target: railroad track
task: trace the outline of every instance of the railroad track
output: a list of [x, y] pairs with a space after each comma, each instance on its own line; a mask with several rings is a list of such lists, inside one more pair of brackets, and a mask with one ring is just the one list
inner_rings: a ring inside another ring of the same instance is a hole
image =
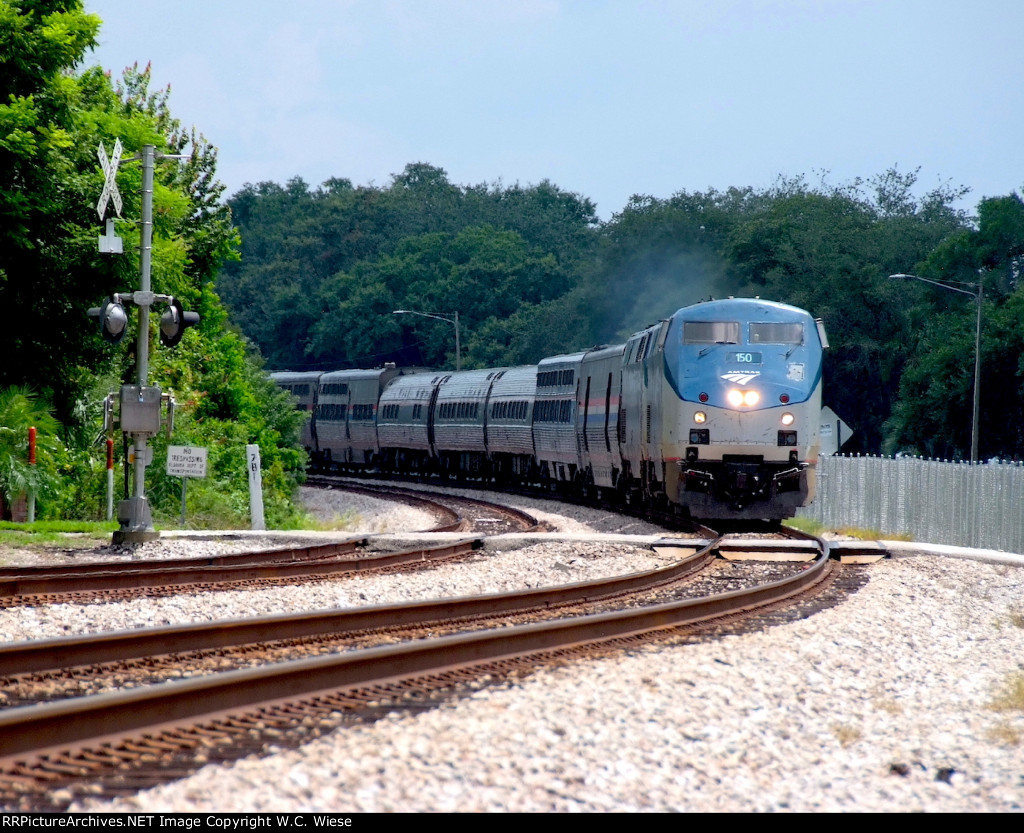
[[[67, 566], [7, 568], [0, 575], [0, 606], [106, 602], [146, 596], [157, 597], [186, 593], [273, 586], [345, 577], [357, 573], [380, 572], [433, 565], [441, 561], [464, 557], [479, 545], [477, 538], [426, 548], [413, 548], [398, 552], [358, 553], [357, 546], [364, 538], [337, 543], [255, 552], [215, 558], [180, 559], [168, 567], [162, 559], [143, 563], [105, 562]], [[222, 558], [231, 559], [231, 563], [215, 563]]]
[[[276, 586], [302, 581], [325, 580], [346, 576], [354, 572], [383, 571], [404, 568], [417, 563], [422, 566], [465, 555], [465, 547], [450, 552], [443, 547], [417, 548], [399, 553], [359, 554], [357, 547], [366, 543], [364, 535], [329, 544], [296, 546], [223, 556], [135, 561], [103, 561], [57, 566], [9, 567], [0, 569], [0, 606], [103, 602], [142, 596], [156, 597], [191, 592]], [[438, 523], [426, 532], [464, 532], [492, 534], [508, 531], [537, 531], [543, 528], [537, 519], [522, 511], [481, 500], [444, 495], [427, 495], [410, 490], [344, 485], [344, 489], [417, 506], [428, 511]], [[338, 483], [320, 483], [338, 489]]]
[[[839, 568], [830, 558], [827, 546], [819, 542], [816, 559], [785, 578], [748, 588], [710, 596], [456, 635], [363, 649], [211, 675], [186, 681], [0, 712], [0, 736], [5, 740], [0, 767], [0, 802], [9, 809], [60, 809], [83, 783], [108, 794], [175, 777], [213, 758], [230, 759], [269, 743], [297, 743], [349, 721], [372, 719], [402, 704], [424, 705], [541, 664], [620, 649], [654, 639], [675, 638], [788, 605], [827, 586]], [[472, 605], [495, 606], [495, 596], [463, 600], [466, 615], [473, 617]]]
[[434, 532], [453, 531], [473, 532], [479, 534], [498, 534], [508, 532], [529, 532], [546, 531], [547, 527], [530, 514], [512, 507], [480, 499], [454, 495], [434, 488], [416, 489], [396, 487], [392, 484], [382, 485], [355, 481], [349, 477], [312, 475], [307, 478], [307, 485], [361, 494], [421, 507], [433, 512], [446, 512], [456, 520], [441, 523]]
[[[677, 587], [712, 564], [715, 547], [704, 542], [665, 541], [660, 549], [682, 558], [664, 567], [627, 575], [532, 590], [367, 607], [321, 610], [295, 614], [260, 617], [16, 643], [0, 647], [0, 701], [8, 706], [77, 695], [98, 684], [110, 688], [158, 682], [183, 676], [181, 666], [190, 665], [190, 674], [214, 671], [311, 654], [365, 647], [368, 643], [430, 636], [501, 622], [506, 625], [514, 618], [573, 615], [592, 611], [596, 603], [649, 594], [661, 588]], [[473, 542], [461, 542], [456, 550], [468, 553]]]

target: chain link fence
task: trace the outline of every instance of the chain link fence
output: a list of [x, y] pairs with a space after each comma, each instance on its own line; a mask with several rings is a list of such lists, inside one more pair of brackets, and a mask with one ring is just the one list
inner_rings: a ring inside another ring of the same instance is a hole
[[854, 527], [879, 531], [884, 535], [908, 534], [917, 541], [1024, 553], [1024, 464], [995, 462], [983, 464], [958, 463], [909, 457], [823, 456], [818, 461], [817, 493], [813, 504], [800, 510], [798, 514], [821, 522], [830, 527]]

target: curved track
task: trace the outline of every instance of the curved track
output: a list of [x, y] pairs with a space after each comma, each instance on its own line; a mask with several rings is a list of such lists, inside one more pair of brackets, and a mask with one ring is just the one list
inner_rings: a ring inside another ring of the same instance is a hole
[[[752, 588], [708, 597], [367, 649], [212, 675], [187, 681], [0, 712], [0, 737], [4, 737], [4, 756], [0, 762], [0, 800], [9, 808], [47, 807], [46, 788], [77, 779], [102, 783], [101, 790], [116, 790], [126, 776], [137, 789], [139, 778], [167, 779], [158, 772], [172, 766], [176, 775], [197, 765], [216, 747], [218, 757], [232, 758], [272, 738], [279, 744], [282, 732], [295, 734], [298, 742], [310, 735], [310, 726], [325, 730], [348, 720], [375, 717], [385, 705], [430, 700], [442, 692], [452, 693], [476, 680], [500, 678], [519, 669], [674, 636], [740, 616], [759, 614], [820, 590], [833, 578], [835, 567], [822, 543], [816, 561], [788, 578]], [[494, 602], [494, 597], [480, 597], [473, 603]], [[196, 749], [207, 750], [196, 759]]]

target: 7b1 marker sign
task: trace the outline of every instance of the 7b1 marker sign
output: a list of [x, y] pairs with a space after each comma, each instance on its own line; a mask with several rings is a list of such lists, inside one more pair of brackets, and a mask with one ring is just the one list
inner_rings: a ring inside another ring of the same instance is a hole
[[206, 476], [207, 460], [207, 449], [202, 447], [178, 446], [169, 446], [167, 452], [167, 465], [166, 472], [168, 476], [189, 477], [196, 477], [201, 478]]

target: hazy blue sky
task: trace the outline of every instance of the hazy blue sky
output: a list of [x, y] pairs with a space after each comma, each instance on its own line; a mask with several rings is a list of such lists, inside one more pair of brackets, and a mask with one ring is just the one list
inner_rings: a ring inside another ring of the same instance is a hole
[[984, 196], [1007, 194], [1024, 186], [1024, 3], [1019, 0], [375, 0], [84, 0], [103, 20], [99, 49], [88, 59], [118, 73], [128, 64], [152, 62], [155, 83], [171, 86], [171, 111], [186, 125], [195, 124], [220, 151], [219, 174], [231, 194], [245, 183], [301, 177], [313, 186], [333, 176], [383, 186], [410, 161], [443, 166], [454, 183], [535, 183], [544, 179], [595, 200], [602, 218], [620, 211], [634, 192], [666, 197], [679, 190], [770, 185], [779, 174], [838, 183], [897, 167], [904, 172], [920, 167], [920, 192], [946, 182], [971, 187], [968, 209]]

